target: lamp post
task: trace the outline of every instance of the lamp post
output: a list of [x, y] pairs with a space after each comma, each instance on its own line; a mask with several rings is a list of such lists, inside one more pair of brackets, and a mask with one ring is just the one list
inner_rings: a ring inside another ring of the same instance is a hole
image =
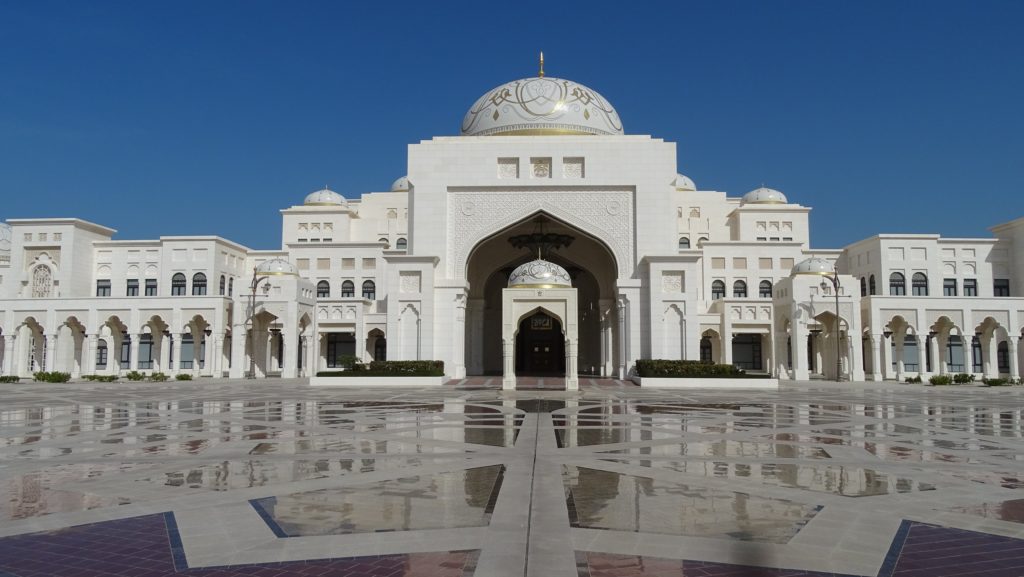
[[262, 276], [258, 275], [258, 269], [254, 266], [252, 280], [250, 284], [250, 292], [249, 297], [250, 303], [247, 322], [252, 333], [250, 357], [250, 369], [248, 378], [255, 379], [255, 359], [256, 349], [255, 326], [255, 315], [256, 293], [259, 284], [269, 278], [268, 276]]
[[840, 329], [841, 331], [839, 304], [839, 295], [840, 283], [837, 269], [833, 268], [833, 275], [823, 275], [823, 279], [820, 285], [823, 291], [827, 290], [830, 285], [824, 281], [829, 281], [834, 290], [835, 300], [835, 314], [836, 318], [835, 325], [836, 353], [836, 381], [840, 383], [842, 370], [841, 353], [841, 338]]

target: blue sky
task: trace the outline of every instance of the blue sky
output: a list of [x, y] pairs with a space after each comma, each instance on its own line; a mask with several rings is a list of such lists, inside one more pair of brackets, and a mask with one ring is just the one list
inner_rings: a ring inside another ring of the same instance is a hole
[[405, 171], [407, 145], [437, 135], [456, 135], [463, 113], [483, 92], [505, 81], [535, 74], [537, 51], [545, 50], [547, 74], [577, 80], [602, 93], [618, 110], [628, 134], [649, 134], [678, 143], [679, 168], [701, 187], [739, 195], [763, 183], [785, 192], [791, 200], [811, 207], [812, 246], [832, 249], [880, 232], [937, 233], [947, 236], [988, 236], [987, 227], [1024, 215], [1024, 36], [1024, 1], [941, 2], [588, 2], [528, 3], [448, 2], [65, 2], [0, 0], [0, 219], [73, 215], [119, 229], [118, 238], [154, 238], [161, 235], [218, 234], [258, 249], [279, 247], [280, 210], [326, 184], [348, 197], [385, 188]]

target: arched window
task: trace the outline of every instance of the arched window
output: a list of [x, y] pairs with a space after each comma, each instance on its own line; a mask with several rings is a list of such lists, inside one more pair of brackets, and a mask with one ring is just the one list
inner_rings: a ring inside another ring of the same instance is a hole
[[341, 292], [341, 298], [349, 298], [354, 297], [354, 284], [351, 280], [347, 280], [342, 283]]
[[682, 250], [683, 249], [690, 249], [690, 241], [688, 237], [681, 237], [678, 242], [678, 248]]
[[193, 276], [192, 283], [192, 296], [202, 296], [207, 294], [207, 279], [205, 273], [197, 273]]
[[399, 250], [407, 250], [407, 239], [403, 238], [399, 238], [396, 243], [396, 249]]
[[171, 287], [171, 296], [182, 296], [186, 294], [187, 281], [185, 275], [181, 273], [177, 273], [172, 276]]
[[712, 363], [712, 343], [708, 337], [702, 337], [700, 341], [700, 361], [707, 363]]
[[108, 362], [108, 349], [106, 340], [102, 339], [99, 339], [97, 344], [96, 355], [96, 369], [105, 369]]
[[226, 292], [226, 279], [225, 275], [221, 275], [220, 277], [219, 284], [219, 295], [224, 296]]
[[867, 291], [867, 280], [865, 277], [861, 277], [860, 280], [860, 292], [862, 297], [867, 296], [868, 292]]
[[872, 273], [869, 278], [869, 295], [876, 295], [877, 293], [875, 277]]
[[997, 370], [1001, 373], [1010, 373], [1009, 360], [1009, 353], [1008, 344], [1005, 340], [999, 342], [997, 346]]
[[698, 239], [697, 244], [699, 248], [703, 246], [703, 244], [709, 240], [709, 238], [703, 236]]
[[375, 283], [370, 280], [366, 280], [362, 285], [362, 298], [370, 300], [375, 300]]
[[711, 296], [712, 300], [721, 299], [725, 297], [725, 285], [723, 281], [719, 280], [715, 280], [712, 284], [711, 292]]
[[747, 298], [747, 286], [744, 280], [738, 280], [734, 282], [733, 289], [733, 298]]
[[153, 336], [147, 333], [140, 336], [139, 342], [138, 365], [139, 369], [153, 369]]
[[898, 272], [893, 272], [890, 277], [889, 286], [890, 296], [903, 296], [906, 294], [905, 289], [905, 278], [903, 274]]
[[912, 279], [912, 294], [915, 296], [928, 296], [928, 281], [927, 276], [923, 273], [918, 272], [913, 274]]
[[330, 287], [328, 281], [324, 280], [320, 280], [317, 285], [317, 298], [329, 298], [330, 294]]
[[233, 277], [232, 277], [228, 279], [228, 296], [233, 296]]
[[388, 239], [386, 238], [380, 238], [378, 241], [384, 245], [384, 249], [388, 249], [390, 248], [390, 244]]
[[52, 273], [49, 267], [44, 265], [39, 265], [33, 270], [32, 281], [32, 298], [46, 298], [51, 296], [52, 284]]
[[762, 298], [772, 298], [773, 294], [772, 293], [773, 286], [771, 282], [772, 281], [764, 280], [759, 283], [759, 296]]

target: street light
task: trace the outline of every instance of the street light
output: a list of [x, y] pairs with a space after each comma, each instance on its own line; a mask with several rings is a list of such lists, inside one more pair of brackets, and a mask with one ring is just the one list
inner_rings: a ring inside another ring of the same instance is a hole
[[829, 285], [826, 280], [830, 282], [834, 290], [836, 304], [835, 315], [836, 363], [836, 381], [840, 383], [842, 370], [841, 355], [841, 345], [839, 299], [839, 295], [840, 283], [837, 269], [833, 268], [832, 275], [823, 274], [823, 279], [820, 285], [823, 292], [828, 291]]
[[[255, 357], [256, 351], [255, 340], [255, 315], [256, 293], [260, 283], [269, 279], [268, 275], [258, 275], [258, 267], [254, 267], [252, 280], [250, 284], [250, 292], [249, 296], [250, 304], [248, 311], [248, 320], [247, 318], [248, 330], [252, 331], [252, 338], [250, 341], [251, 348], [250, 355], [250, 370], [247, 378], [255, 379]], [[269, 289], [269, 284], [264, 287]]]

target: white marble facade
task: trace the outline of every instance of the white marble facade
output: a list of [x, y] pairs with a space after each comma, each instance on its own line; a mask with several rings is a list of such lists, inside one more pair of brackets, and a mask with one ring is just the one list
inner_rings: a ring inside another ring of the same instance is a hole
[[[557, 373], [565, 367], [530, 356], [568, 326], [576, 327], [573, 342], [556, 347], [583, 374], [626, 377], [640, 358], [707, 359], [795, 380], [820, 376], [878, 380], [944, 373], [1020, 377], [1024, 303], [1024, 217], [992, 228], [990, 238], [943, 238], [937, 235], [878, 234], [840, 249], [812, 249], [809, 244], [809, 209], [764, 186], [739, 197], [699, 188], [679, 171], [675, 144], [652, 136], [625, 134], [617, 111], [596, 92], [572, 81], [529, 77], [487, 91], [467, 113], [458, 136], [435, 137], [409, 146], [408, 172], [386, 191], [347, 195], [323, 189], [282, 211], [281, 250], [254, 250], [217, 236], [114, 240], [114, 229], [77, 219], [10, 219], [0, 230], [0, 372], [27, 376], [38, 370], [62, 370], [78, 375], [139, 372], [191, 373], [196, 376], [301, 376], [338, 367], [348, 354], [363, 359], [441, 359], [450, 377], [502, 373], [511, 361], [520, 375], [539, 365]], [[572, 243], [542, 255], [571, 274], [576, 308], [522, 330], [528, 318], [503, 318], [502, 294], [512, 270], [539, 255], [509, 243], [509, 237], [539, 233], [568, 235]], [[837, 267], [840, 298], [823, 278]]]

